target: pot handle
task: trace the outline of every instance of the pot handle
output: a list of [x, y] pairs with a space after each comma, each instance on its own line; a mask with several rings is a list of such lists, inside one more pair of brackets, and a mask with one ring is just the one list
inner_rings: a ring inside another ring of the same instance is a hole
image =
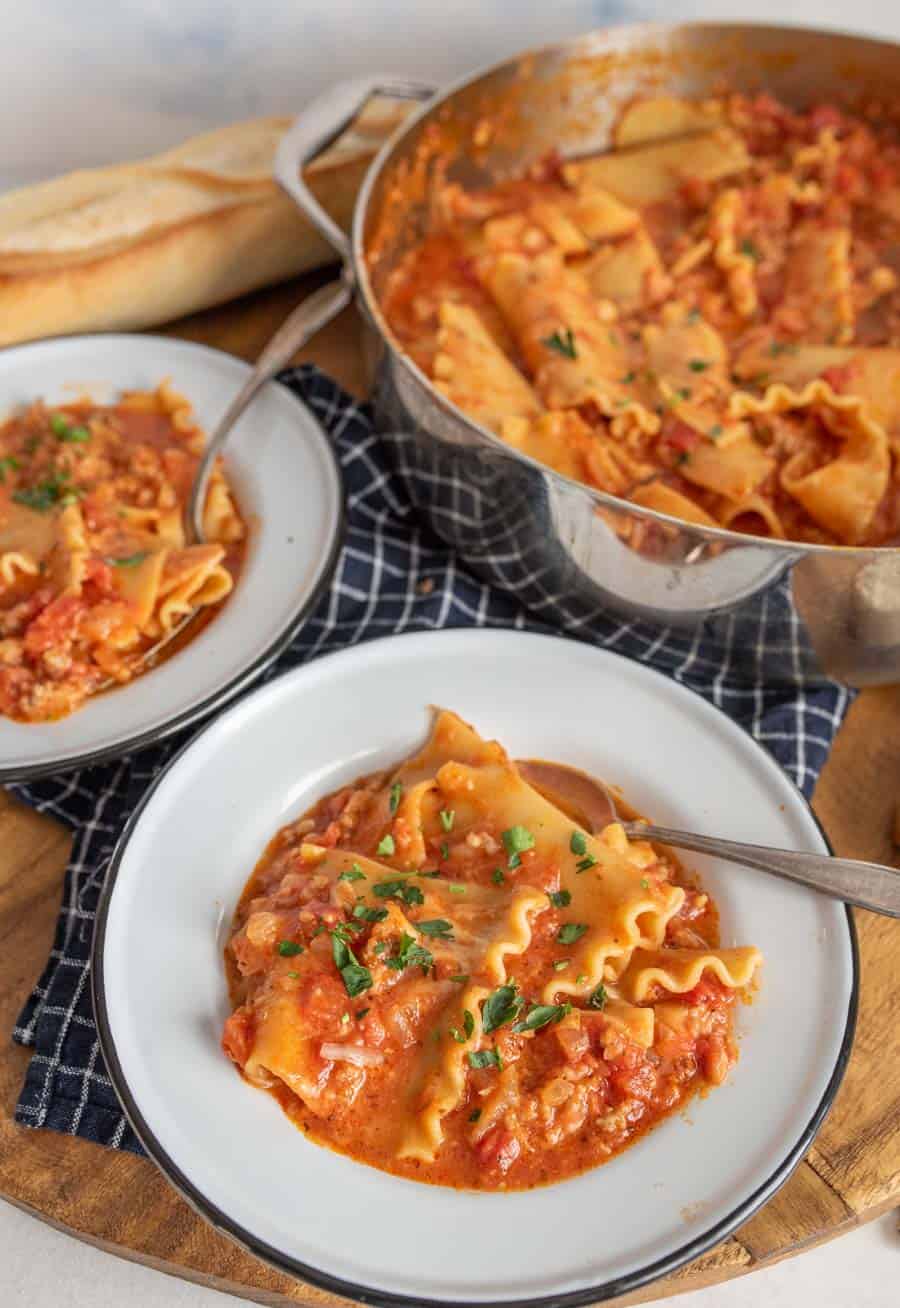
[[315, 157], [340, 137], [370, 99], [376, 96], [426, 101], [434, 95], [434, 88], [401, 78], [386, 76], [373, 76], [340, 82], [312, 102], [301, 114], [283, 136], [277, 148], [274, 171], [275, 179], [345, 263], [345, 271], [350, 266], [351, 246], [350, 240], [319, 203], [303, 179], [303, 170]]

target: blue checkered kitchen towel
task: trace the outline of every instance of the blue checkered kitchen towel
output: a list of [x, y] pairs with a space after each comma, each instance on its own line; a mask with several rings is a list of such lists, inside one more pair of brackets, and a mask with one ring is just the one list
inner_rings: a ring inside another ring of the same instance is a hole
[[[294, 641], [269, 672], [270, 677], [326, 653], [378, 635], [450, 627], [485, 626], [547, 631], [553, 629], [528, 614], [513, 596], [490, 588], [467, 572], [443, 543], [417, 520], [404, 489], [404, 469], [392, 461], [372, 425], [370, 414], [314, 368], [304, 366], [281, 377], [311, 408], [333, 440], [343, 468], [347, 498], [347, 534], [332, 583]], [[89, 960], [94, 918], [106, 866], [119, 832], [147, 785], [191, 734], [187, 730], [171, 740], [121, 760], [10, 788], [26, 803], [61, 820], [75, 832], [52, 953], [16, 1024], [13, 1039], [34, 1049], [16, 1111], [19, 1123], [81, 1136], [114, 1148], [141, 1149], [124, 1116], [101, 1059], [90, 999]], [[702, 634], [676, 632], [596, 613], [585, 618], [568, 634], [654, 666], [724, 709], [764, 744], [808, 796], [850, 700], [841, 687], [810, 683], [778, 688], [747, 680], [746, 645], [752, 639], [762, 668], [769, 643], [796, 654], [801, 639], [785, 581], [768, 591], [755, 631], [725, 643], [704, 641]]]

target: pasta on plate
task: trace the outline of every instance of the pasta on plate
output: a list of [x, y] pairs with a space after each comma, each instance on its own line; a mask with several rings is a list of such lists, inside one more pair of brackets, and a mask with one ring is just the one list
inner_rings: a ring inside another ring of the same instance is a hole
[[[434, 198], [432, 231], [390, 274], [383, 301], [387, 320], [400, 343], [448, 399], [515, 449], [605, 492], [699, 525], [822, 544], [879, 546], [900, 537], [900, 136], [897, 115], [882, 105], [856, 116], [826, 103], [798, 113], [764, 95], [730, 95], [697, 103], [668, 98], [635, 101], [622, 112], [608, 154], [571, 160], [547, 158], [525, 175], [478, 192], [445, 183]], [[636, 543], [651, 552], [666, 534], [651, 522]]]
[[[204, 512], [205, 544], [187, 544], [182, 519], [205, 438], [186, 399], [164, 383], [153, 392], [125, 392], [114, 405], [102, 406], [85, 399], [51, 408], [38, 400], [0, 426], [0, 713], [23, 722], [51, 721], [69, 714], [106, 683], [125, 683], [141, 670], [144, 654], [188, 615], [200, 609], [211, 616], [233, 588], [241, 563], [246, 529], [220, 465], [213, 470]], [[184, 633], [193, 638], [202, 622], [202, 617]]]
[[238, 904], [225, 954], [233, 1010], [224, 1027], [223, 1047], [251, 1084], [271, 1092], [295, 1123], [314, 1139], [386, 1171], [436, 1184], [487, 1189], [523, 1188], [558, 1180], [599, 1164], [632, 1142], [696, 1091], [723, 1082], [737, 1056], [731, 1021], [734, 1002], [752, 982], [762, 958], [754, 947], [719, 949], [715, 906], [672, 859], [645, 842], [628, 840], [620, 823], [592, 836], [564, 797], [530, 787], [499, 744], [485, 741], [453, 712], [440, 711], [424, 749], [398, 766], [328, 795], [276, 835], [254, 871]]

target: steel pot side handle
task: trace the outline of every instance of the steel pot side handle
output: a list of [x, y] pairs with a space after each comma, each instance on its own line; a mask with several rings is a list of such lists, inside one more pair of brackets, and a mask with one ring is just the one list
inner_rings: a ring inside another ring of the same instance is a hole
[[374, 75], [366, 78], [352, 79], [337, 83], [306, 107], [283, 136], [277, 148], [274, 169], [274, 178], [343, 261], [347, 277], [351, 259], [351, 241], [317, 200], [303, 178], [303, 171], [318, 155], [336, 141], [352, 123], [371, 98], [378, 97], [427, 101], [435, 94], [435, 88], [403, 78], [386, 75]]

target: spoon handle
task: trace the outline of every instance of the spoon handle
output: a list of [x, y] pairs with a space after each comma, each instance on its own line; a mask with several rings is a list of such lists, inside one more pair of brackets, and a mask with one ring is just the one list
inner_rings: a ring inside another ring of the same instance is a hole
[[208, 482], [214, 461], [234, 425], [262, 386], [277, 372], [289, 363], [295, 353], [351, 301], [352, 290], [348, 282], [342, 277], [318, 289], [299, 304], [266, 344], [244, 384], [234, 397], [210, 437], [194, 480], [186, 521], [196, 542], [203, 542], [203, 518]]
[[869, 910], [894, 917], [900, 917], [900, 871], [884, 865], [805, 852], [790, 851], [693, 834], [639, 822], [623, 823], [627, 835], [718, 857], [809, 886], [825, 894]]

